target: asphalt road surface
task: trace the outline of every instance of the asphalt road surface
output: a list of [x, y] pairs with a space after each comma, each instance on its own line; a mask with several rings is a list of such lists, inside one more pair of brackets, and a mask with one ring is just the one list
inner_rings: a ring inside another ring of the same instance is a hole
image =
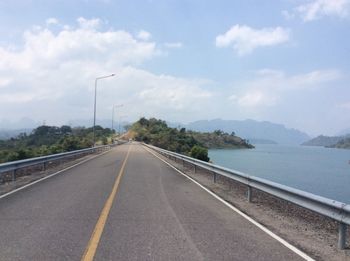
[[143, 260], [279, 260], [303, 260], [298, 255], [234, 212], [222, 203], [148, 152], [139, 144], [128, 144], [117, 147], [103, 155], [58, 175], [17, 192], [0, 200], [0, 260]]

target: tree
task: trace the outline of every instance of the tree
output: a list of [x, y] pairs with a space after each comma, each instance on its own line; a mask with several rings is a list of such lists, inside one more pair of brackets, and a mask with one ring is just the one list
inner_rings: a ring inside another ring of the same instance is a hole
[[71, 136], [66, 136], [68, 137], [64, 138], [62, 145], [64, 151], [71, 151], [75, 150], [80, 149], [79, 144], [79, 139], [75, 137]]
[[103, 136], [102, 139], [102, 143], [103, 145], [107, 145], [108, 144], [108, 140], [106, 136]]
[[215, 130], [214, 133], [215, 135], [220, 136], [221, 135], [225, 133], [221, 130]]
[[149, 121], [145, 118], [143, 117], [139, 120], [139, 124], [142, 126], [148, 126], [149, 125]]
[[67, 125], [62, 125], [64, 126], [61, 126], [60, 130], [62, 134], [69, 134], [67, 133], [71, 134], [72, 132], [72, 128], [71, 127]]
[[194, 146], [193, 146], [190, 152], [190, 156], [197, 159], [208, 162], [209, 160], [208, 154], [208, 150], [206, 148], [196, 145]]

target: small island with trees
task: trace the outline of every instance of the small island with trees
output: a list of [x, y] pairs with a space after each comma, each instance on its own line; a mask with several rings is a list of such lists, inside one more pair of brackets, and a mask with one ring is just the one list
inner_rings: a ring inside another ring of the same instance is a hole
[[301, 145], [308, 146], [322, 146], [328, 148], [329, 148], [350, 149], [350, 134], [346, 134], [348, 135], [338, 136], [325, 136], [321, 135], [308, 141], [301, 144]]
[[142, 118], [130, 126], [126, 136], [132, 139], [159, 147], [164, 149], [183, 154], [205, 161], [209, 161], [208, 150], [213, 148], [218, 149], [222, 148], [239, 149], [247, 148], [248, 149], [255, 148], [248, 141], [236, 136], [234, 132], [230, 134], [224, 132], [220, 130], [217, 130], [213, 132], [198, 132], [186, 130], [185, 128], [170, 128], [165, 121], [153, 118], [148, 119]]

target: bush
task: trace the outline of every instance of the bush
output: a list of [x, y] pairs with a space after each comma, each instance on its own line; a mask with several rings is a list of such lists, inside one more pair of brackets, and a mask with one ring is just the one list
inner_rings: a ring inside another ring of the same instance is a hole
[[107, 145], [108, 144], [108, 140], [107, 137], [103, 136], [102, 139], [102, 143], [103, 145]]
[[206, 148], [196, 145], [194, 146], [193, 146], [190, 152], [190, 156], [197, 159], [208, 162], [209, 160], [208, 154], [208, 150]]

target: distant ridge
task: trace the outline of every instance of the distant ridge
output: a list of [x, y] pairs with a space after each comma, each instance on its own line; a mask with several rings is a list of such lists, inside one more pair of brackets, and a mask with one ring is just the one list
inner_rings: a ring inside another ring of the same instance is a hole
[[201, 120], [189, 123], [190, 124], [180, 125], [184, 127], [191, 130], [204, 132], [207, 131], [211, 132], [218, 129], [222, 130], [228, 133], [235, 132], [239, 136], [249, 140], [268, 140], [272, 143], [298, 145], [310, 139], [309, 135], [305, 133], [295, 129], [287, 129], [283, 124], [277, 124], [266, 121], [245, 120], [241, 121], [235, 120], [230, 120], [214, 119], [212, 120]]
[[344, 138], [343, 136], [325, 136], [321, 135], [314, 138], [303, 143], [302, 144], [302, 145], [307, 146], [322, 146], [326, 147], [334, 145]]
[[[325, 136], [321, 135], [317, 137], [303, 143], [302, 145], [309, 146], [320, 146], [338, 148], [338, 147], [342, 148], [343, 147], [349, 147], [348, 143], [350, 143], [348, 141], [350, 137], [350, 134], [346, 134], [348, 135], [340, 136]], [[345, 140], [347, 140], [346, 145], [346, 146], [344, 144]]]
[[0, 140], [6, 140], [8, 139], [17, 137], [19, 134], [24, 133], [29, 134], [32, 130], [32, 128], [28, 128], [24, 129], [24, 128], [22, 129], [0, 129]]

